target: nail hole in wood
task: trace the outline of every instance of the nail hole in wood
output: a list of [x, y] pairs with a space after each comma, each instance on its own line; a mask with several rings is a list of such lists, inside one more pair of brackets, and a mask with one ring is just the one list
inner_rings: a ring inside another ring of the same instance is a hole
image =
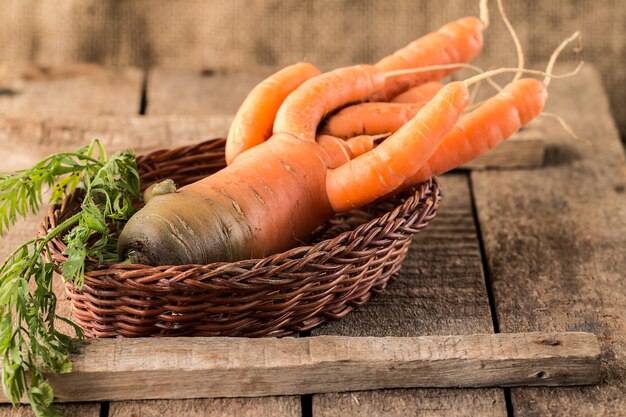
[[546, 346], [558, 346], [561, 344], [560, 341], [552, 339], [546, 339], [542, 341], [542, 344]]
[[547, 373], [543, 371], [541, 371], [535, 374], [535, 376], [536, 378], [543, 379], [547, 378]]

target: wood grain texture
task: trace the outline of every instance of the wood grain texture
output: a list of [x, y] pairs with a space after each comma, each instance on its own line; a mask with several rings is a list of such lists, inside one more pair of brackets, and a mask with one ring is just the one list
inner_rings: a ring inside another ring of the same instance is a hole
[[[43, 158], [55, 152], [72, 150], [97, 138], [102, 142], [108, 152], [126, 149], [132, 149], [139, 153], [159, 148], [164, 148], [194, 143], [207, 139], [227, 136], [233, 116], [225, 114], [209, 114], [202, 116], [109, 116], [88, 118], [84, 117], [12, 117], [0, 118], [0, 148], [11, 148], [12, 152], [9, 158], [0, 161], [0, 172], [11, 172], [31, 166]], [[534, 123], [527, 131], [520, 132], [471, 163], [464, 165], [460, 169], [511, 168], [519, 167], [530, 168], [542, 166], [545, 148], [545, 144], [538, 136]]]
[[0, 116], [86, 116], [91, 117], [101, 115], [128, 115], [138, 113], [140, 106], [142, 75], [139, 70], [130, 68], [122, 69], [106, 69], [95, 65], [81, 64], [72, 66], [58, 67], [18, 66], [4, 66], [0, 74], [0, 87], [5, 94], [0, 94]]
[[[100, 410], [102, 406], [98, 403], [69, 403], [65, 404], [58, 404], [57, 406], [64, 417], [101, 417]], [[26, 405], [19, 405], [15, 407], [5, 404], [0, 404], [0, 416], [5, 417], [36, 417], [30, 406]]]
[[534, 171], [510, 171], [505, 175], [487, 171], [472, 173], [472, 180], [501, 330], [507, 332], [534, 330], [551, 331], [577, 330], [596, 333], [601, 342], [603, 383], [598, 387], [558, 389], [512, 389], [512, 396], [515, 415], [598, 416], [622, 415], [626, 409], [626, 282], [623, 277], [626, 266], [626, 169], [624, 152], [611, 116], [599, 73], [588, 67], [577, 77], [552, 84], [548, 104], [550, 110], [566, 117], [576, 132], [594, 143], [594, 148], [571, 140], [556, 125], [545, 138], [548, 148], [544, 169]]
[[[91, 117], [106, 115], [122, 115], [129, 116], [138, 113], [141, 91], [142, 76], [138, 70], [129, 69], [121, 70], [107, 70], [91, 65], [79, 65], [60, 68], [44, 68], [28, 66], [2, 65], [0, 73], [0, 99], [0, 149], [4, 150], [0, 159], [0, 172], [5, 172], [15, 167], [23, 168], [32, 164], [34, 155], [41, 156], [39, 146], [52, 143], [47, 130], [40, 125], [37, 129], [27, 130], [23, 136], [13, 136], [6, 123], [8, 116], [19, 118], [64, 116]], [[20, 244], [34, 237], [43, 214], [38, 214], [19, 221], [0, 240], [0, 259], [4, 260], [6, 256]], [[100, 415], [100, 404], [66, 404], [62, 408], [66, 417], [77, 416], [94, 417]], [[53, 284], [54, 291], [58, 298], [57, 313], [64, 317], [70, 317], [71, 306], [65, 294], [64, 285], [60, 278], [56, 277]], [[29, 416], [33, 415], [29, 407], [24, 406], [13, 409], [7, 406], [1, 406], [0, 415], [21, 416]], [[59, 330], [70, 335], [74, 334], [69, 325], [57, 321]], [[74, 134], [72, 126], [67, 126], [64, 134], [58, 135], [56, 141], [62, 141], [64, 136]], [[56, 143], [45, 149], [46, 155], [57, 150]], [[70, 148], [75, 148], [77, 143], [70, 140], [71, 144]]]
[[0, 161], [0, 172], [10, 172], [31, 166], [43, 158], [55, 152], [72, 150], [88, 143], [95, 138], [100, 140], [108, 152], [126, 149], [132, 149], [139, 153], [158, 148], [166, 148], [199, 142], [208, 139], [226, 136], [233, 116], [223, 115], [209, 115], [207, 116], [153, 116], [149, 117], [133, 116], [73, 117], [14, 117], [0, 118], [0, 148], [11, 148], [12, 152], [7, 159]]
[[147, 88], [147, 103], [146, 114], [151, 115], [206, 115], [213, 114], [234, 115], [241, 104], [252, 88], [272, 73], [272, 71], [260, 69], [249, 71], [225, 71], [154, 68], [149, 73]]
[[[313, 335], [377, 336], [406, 336], [489, 333], [493, 330], [484, 280], [476, 229], [473, 221], [470, 196], [466, 174], [448, 174], [441, 178], [444, 195], [441, 208], [435, 220], [422, 232], [414, 240], [398, 277], [390, 283], [384, 292], [339, 321], [329, 323], [313, 331]], [[387, 415], [404, 416], [405, 407], [409, 407], [414, 415], [440, 408], [443, 401], [449, 404], [448, 412], [441, 411], [441, 416], [457, 416], [461, 413], [488, 416], [506, 416], [506, 411], [502, 389], [483, 389], [471, 390], [415, 389], [398, 392], [393, 390], [361, 392], [357, 394], [359, 402], [342, 401], [344, 394], [326, 394], [313, 396], [313, 415], [332, 415], [334, 411], [333, 403], [342, 403], [345, 416], [361, 415], [365, 411], [371, 415], [383, 414], [388, 409]]]
[[463, 165], [458, 169], [477, 169], [500, 168], [504, 169], [519, 168], [539, 168], [544, 164], [545, 146], [545, 142], [536, 134], [537, 124], [536, 122], [529, 126], [528, 130], [524, 130], [519, 132], [469, 163]]
[[136, 401], [128, 402], [111, 402], [108, 417], [167, 417], [171, 416], [192, 417], [256, 417], [261, 416], [284, 417], [301, 417], [301, 406], [299, 397], [261, 397], [259, 398], [242, 398], [236, 399], [228, 398], [204, 399], [198, 400], [194, 399], [181, 401], [169, 400]]
[[365, 337], [321, 336], [302, 338], [189, 338], [99, 339], [88, 341], [73, 358], [73, 371], [69, 374], [49, 376], [56, 395], [63, 401], [84, 401], [142, 399], [252, 397], [366, 390], [386, 388], [437, 387], [552, 386], [590, 384], [597, 382], [599, 377], [599, 349], [596, 337], [588, 333], [510, 333], [452, 336], [390, 337]]
[[[143, 68], [158, 65], [183, 68], [242, 70], [270, 67], [275, 69], [305, 59], [327, 69], [357, 63], [370, 63], [449, 21], [467, 15], [478, 15], [478, 5], [476, 1], [448, 0], [445, 8], [430, 0], [351, 1], [321, 0], [315, 2], [279, 1], [249, 2], [245, 0], [219, 1], [181, 0], [174, 2], [95, 0], [67, 0], [60, 4], [30, 0], [1, 0], [0, 31], [0, 62], [32, 62], [47, 65], [60, 65], [84, 61], [112, 65], [129, 65]], [[549, 1], [506, 1], [507, 12], [517, 30], [530, 62], [544, 61], [563, 38], [580, 29], [585, 36], [585, 46], [582, 58], [597, 65], [610, 89], [611, 100], [622, 132], [626, 132], [626, 107], [622, 105], [622, 92], [626, 83], [626, 67], [615, 64], [626, 60], [626, 50], [623, 32], [626, 11], [621, 0], [561, 0]], [[485, 67], [513, 65], [516, 55], [509, 37], [493, 6], [491, 24], [485, 36], [487, 46], [475, 63]]]

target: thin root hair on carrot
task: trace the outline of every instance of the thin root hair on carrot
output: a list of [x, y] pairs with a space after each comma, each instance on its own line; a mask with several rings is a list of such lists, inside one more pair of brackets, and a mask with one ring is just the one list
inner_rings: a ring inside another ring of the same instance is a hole
[[[524, 69], [525, 65], [525, 60], [523, 48], [516, 32], [506, 14], [503, 4], [503, 0], [497, 0], [498, 9], [503, 22], [510, 34], [514, 43], [517, 56], [517, 66], [520, 70]], [[514, 75], [513, 81], [517, 80], [522, 76], [523, 72], [519, 72]]]
[[[575, 75], [579, 72], [585, 62], [581, 60], [574, 70], [564, 74], [559, 75], [553, 74], [554, 66], [560, 54], [566, 46], [575, 40], [581, 35], [578, 31], [571, 36], [563, 41], [554, 51], [551, 56], [547, 67], [545, 71], [536, 70], [521, 68], [508, 68], [508, 67], [496, 69], [481, 73], [463, 81], [468, 86], [484, 80], [488, 80], [497, 75], [508, 73], [520, 73], [541, 76], [545, 77], [543, 82], [547, 87], [552, 79], [556, 79], [567, 78]], [[391, 71], [385, 72], [385, 77], [388, 78], [416, 73], [448, 68], [451, 67], [467, 68], [477, 70], [477, 67], [464, 64], [451, 64], [449, 65], [432, 66]]]
[[585, 62], [581, 60], [574, 70], [563, 74], [557, 74], [549, 73], [545, 71], [529, 69], [509, 68], [500, 68], [483, 73], [462, 81], [468, 86], [469, 86], [494, 76], [502, 74], [521, 72], [525, 74], [548, 77], [551, 79], [562, 79], [571, 77], [579, 73]]
[[[554, 51], [551, 56], [545, 72], [548, 73], [544, 79], [544, 83], [547, 87], [550, 83], [551, 79], [556, 77], [551, 75], [553, 72], [554, 65], [555, 65], [559, 55], [566, 46], [575, 40], [580, 38], [581, 33], [578, 30], [569, 37], [562, 42]], [[580, 52], [582, 49], [582, 44], [579, 39], [579, 44], [574, 49], [576, 53]]]
[[479, 18], [480, 20], [483, 24], [483, 30], [487, 29], [488, 28], [490, 24], [490, 20], [488, 4], [488, 0], [480, 0], [479, 7]]
[[581, 135], [576, 134], [572, 128], [562, 117], [557, 114], [550, 112], [545, 112], [540, 113], [539, 116], [548, 117], [558, 122], [559, 124], [568, 135], [574, 139], [594, 148], [597, 146], [588, 139], [580, 136]]

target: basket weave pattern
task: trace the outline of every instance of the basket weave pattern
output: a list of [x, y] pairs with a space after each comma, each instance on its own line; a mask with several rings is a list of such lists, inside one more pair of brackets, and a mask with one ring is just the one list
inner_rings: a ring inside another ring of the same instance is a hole
[[[70, 283], [65, 286], [72, 303], [73, 321], [84, 330], [86, 337], [207, 336], [283, 336], [308, 330], [330, 319], [341, 318], [385, 288], [389, 280], [400, 268], [413, 235], [423, 229], [435, 215], [441, 198], [441, 191], [436, 180], [430, 180], [412, 189], [411, 193], [336, 216], [312, 234], [310, 242], [288, 251], [261, 259], [204, 265], [152, 266], [133, 264], [117, 264], [91, 265], [87, 270], [83, 287], [78, 289]], [[224, 167], [224, 139], [174, 149], [156, 151], [137, 158], [143, 187], [170, 177], [179, 185], [184, 185], [198, 180]], [[49, 228], [76, 212], [80, 202], [74, 196], [52, 208], [40, 228], [40, 234], [45, 234]], [[64, 255], [65, 245], [61, 239], [54, 239], [49, 246], [57, 270], [66, 259]]]

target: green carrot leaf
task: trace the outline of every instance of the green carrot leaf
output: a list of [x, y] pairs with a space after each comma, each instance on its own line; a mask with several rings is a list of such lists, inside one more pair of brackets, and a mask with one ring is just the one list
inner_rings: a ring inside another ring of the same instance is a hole
[[58, 331], [56, 327], [57, 320], [71, 324], [79, 340], [83, 337], [80, 329], [69, 320], [56, 315], [56, 297], [52, 289], [54, 266], [49, 256], [48, 243], [55, 238], [61, 238], [67, 245], [64, 254], [67, 259], [60, 268], [64, 278], [80, 288], [91, 262], [117, 262], [116, 247], [117, 236], [123, 224], [134, 213], [133, 200], [140, 198], [139, 179], [135, 157], [132, 152], [119, 152], [108, 158], [100, 142], [95, 139], [90, 145], [82, 147], [73, 152], [65, 152], [49, 156], [30, 168], [11, 175], [0, 175], [0, 235], [13, 225], [18, 218], [40, 209], [46, 191], [51, 203], [58, 203], [73, 193], [80, 193], [82, 200], [80, 211], [52, 227], [44, 236], [36, 237], [19, 246], [0, 267], [0, 353], [2, 357], [2, 385], [5, 395], [15, 404], [26, 395], [37, 416], [60, 416], [58, 410], [53, 406], [54, 394], [44, 375], [44, 371], [67, 373], [71, 371], [70, 353], [76, 351], [76, 340]]

